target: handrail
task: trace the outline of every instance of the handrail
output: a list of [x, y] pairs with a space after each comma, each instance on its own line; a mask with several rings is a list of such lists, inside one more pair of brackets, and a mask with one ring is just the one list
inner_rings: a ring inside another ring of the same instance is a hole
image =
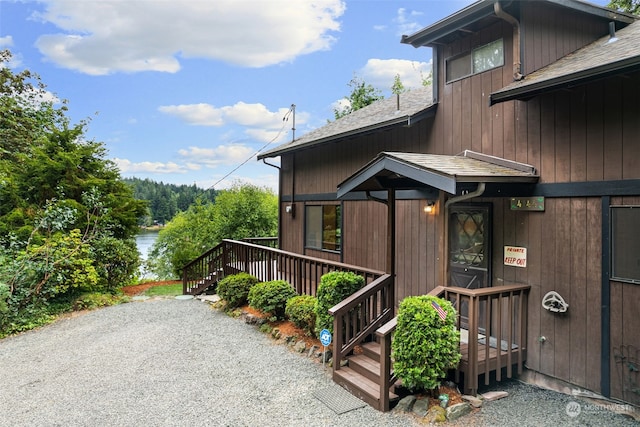
[[[392, 275], [384, 274], [346, 299], [329, 309], [329, 313], [333, 315], [334, 321], [334, 335], [333, 368], [334, 375], [341, 367], [341, 361], [359, 344], [393, 316], [394, 306], [394, 281]], [[388, 400], [388, 390], [386, 399]]]
[[322, 275], [332, 271], [349, 271], [364, 277], [365, 283], [369, 284], [385, 273], [380, 271], [328, 260], [320, 259], [248, 242], [225, 239], [220, 244], [206, 252], [186, 265], [183, 269], [183, 294], [193, 294], [201, 291], [226, 275], [241, 272], [252, 274], [262, 281], [285, 280], [293, 286], [298, 294], [305, 295], [315, 295]]

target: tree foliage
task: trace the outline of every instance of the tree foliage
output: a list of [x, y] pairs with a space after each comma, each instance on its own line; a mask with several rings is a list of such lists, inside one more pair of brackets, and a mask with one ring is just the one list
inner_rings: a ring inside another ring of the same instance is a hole
[[125, 178], [124, 181], [132, 187], [134, 196], [137, 199], [148, 201], [148, 210], [147, 215], [141, 219], [141, 225], [148, 226], [156, 224], [165, 224], [171, 220], [179, 212], [184, 212], [199, 199], [205, 201], [214, 201], [217, 193], [215, 190], [203, 190], [195, 185], [178, 185], [159, 182], [147, 179], [131, 178]]
[[336, 120], [341, 118], [374, 102], [384, 98], [380, 91], [369, 84], [360, 79], [356, 76], [347, 84], [351, 88], [351, 92], [349, 96], [344, 98], [345, 100], [345, 105], [334, 109], [334, 115]]
[[66, 102], [59, 103], [36, 74], [29, 71], [15, 72], [6, 65], [11, 63], [11, 52], [0, 51], [0, 335], [26, 328], [54, 302], [84, 291], [112, 290], [131, 280], [139, 261], [134, 239], [139, 217], [146, 212], [145, 203], [134, 198], [130, 187], [123, 182], [114, 163], [105, 159], [106, 151], [102, 143], [87, 141], [84, 137], [88, 121], [72, 124], [67, 116]]
[[250, 237], [269, 237], [277, 235], [278, 217], [278, 198], [271, 190], [250, 184], [235, 183], [230, 189], [220, 191], [217, 195], [214, 203], [199, 200], [185, 211], [177, 214], [161, 231], [149, 254], [149, 270], [161, 278], [171, 278], [180, 277], [181, 270], [187, 263], [227, 238], [237, 240]]
[[607, 6], [612, 9], [637, 15], [640, 15], [640, 0], [611, 0]]

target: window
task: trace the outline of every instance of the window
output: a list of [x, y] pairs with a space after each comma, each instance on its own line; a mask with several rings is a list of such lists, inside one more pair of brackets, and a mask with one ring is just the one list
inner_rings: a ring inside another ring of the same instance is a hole
[[332, 251], [340, 251], [341, 247], [341, 209], [339, 205], [324, 205], [320, 206], [306, 206], [305, 211], [305, 246], [309, 248]]
[[475, 74], [499, 67], [504, 65], [504, 59], [503, 40], [500, 39], [480, 47], [474, 49], [470, 52], [446, 60], [446, 79], [447, 83]]
[[623, 281], [636, 283], [640, 283], [640, 231], [638, 227], [640, 223], [640, 206], [612, 206], [611, 211], [611, 264], [612, 278]]

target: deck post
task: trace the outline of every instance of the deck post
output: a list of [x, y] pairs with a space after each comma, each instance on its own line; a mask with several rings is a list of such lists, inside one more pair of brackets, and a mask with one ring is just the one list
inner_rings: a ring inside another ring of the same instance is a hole
[[392, 283], [388, 297], [389, 308], [390, 306], [395, 314], [395, 282], [396, 260], [396, 234], [395, 230], [396, 216], [396, 194], [394, 189], [389, 189], [388, 194], [387, 207], [388, 211], [387, 226], [387, 260], [386, 271], [391, 277]]

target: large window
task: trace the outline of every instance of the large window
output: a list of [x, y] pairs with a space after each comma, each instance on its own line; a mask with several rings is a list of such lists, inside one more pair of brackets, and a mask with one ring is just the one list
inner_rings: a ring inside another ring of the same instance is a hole
[[500, 39], [479, 47], [462, 55], [447, 59], [446, 64], [446, 77], [447, 83], [456, 80], [475, 74], [499, 67], [504, 65], [504, 57], [503, 40]]
[[320, 206], [305, 206], [305, 246], [308, 248], [332, 251], [340, 251], [341, 247], [341, 210], [339, 205], [324, 205]]
[[611, 209], [611, 262], [612, 278], [623, 281], [636, 283], [640, 283], [640, 206], [613, 206]]

